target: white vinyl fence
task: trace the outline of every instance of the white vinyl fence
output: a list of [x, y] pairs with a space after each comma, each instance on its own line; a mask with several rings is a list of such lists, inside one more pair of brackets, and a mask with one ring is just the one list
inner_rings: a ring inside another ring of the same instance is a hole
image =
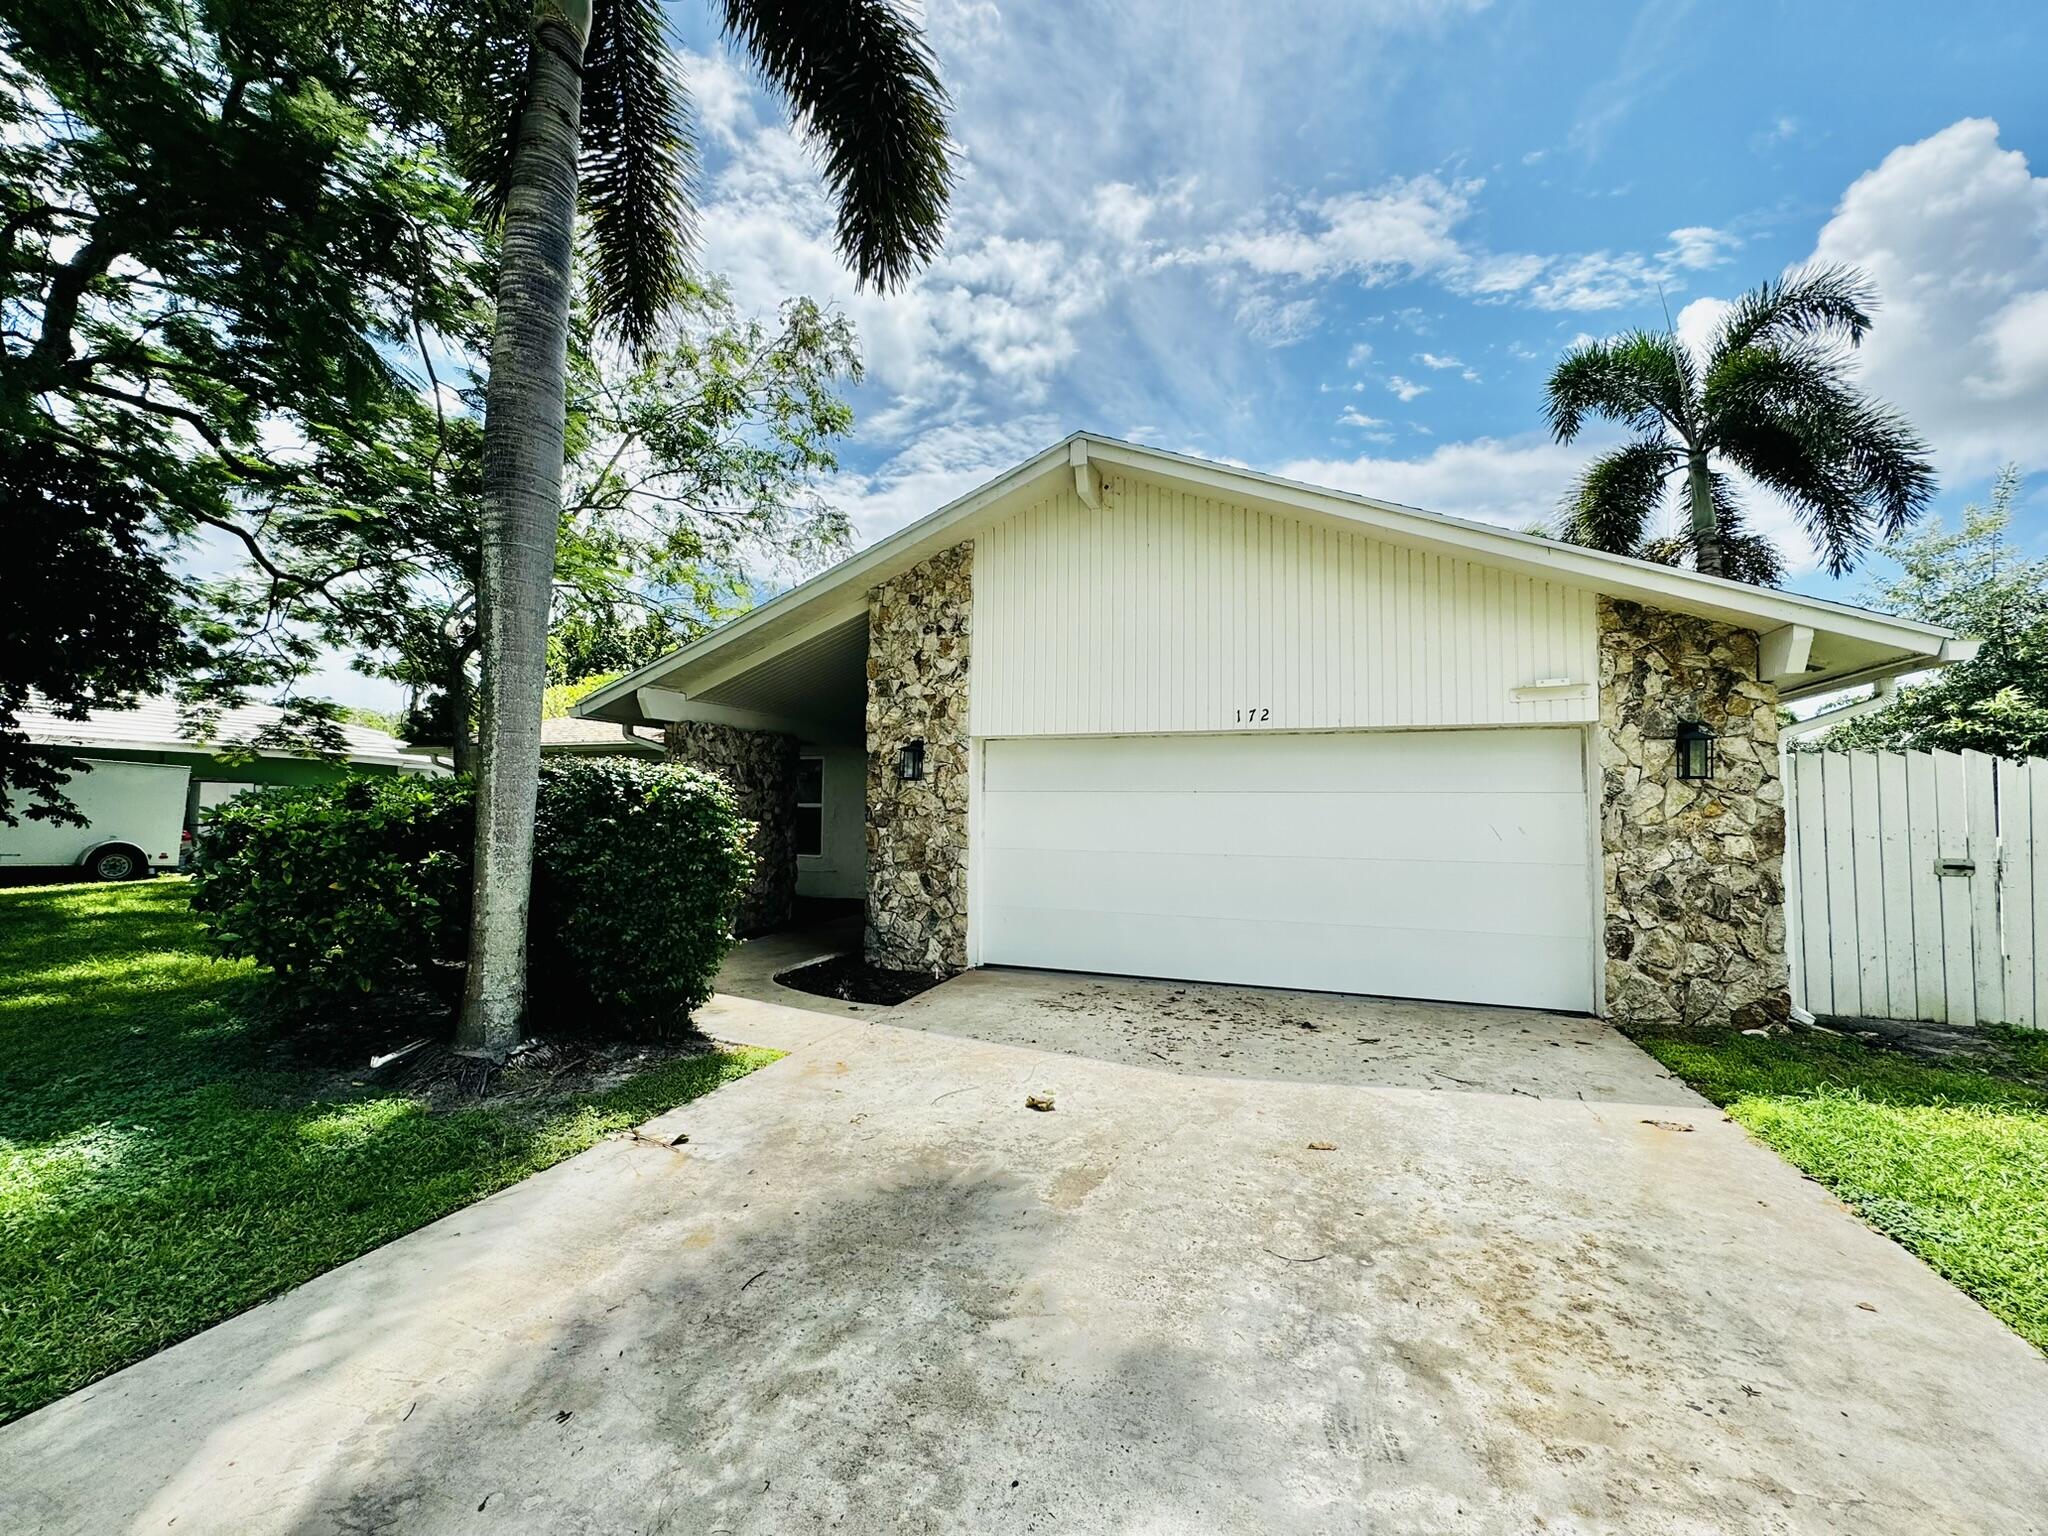
[[1814, 1014], [1961, 1023], [2002, 1022], [2048, 1027], [2048, 759], [2014, 763], [1975, 753], [1820, 752], [1790, 753], [1785, 870], [1793, 998]]

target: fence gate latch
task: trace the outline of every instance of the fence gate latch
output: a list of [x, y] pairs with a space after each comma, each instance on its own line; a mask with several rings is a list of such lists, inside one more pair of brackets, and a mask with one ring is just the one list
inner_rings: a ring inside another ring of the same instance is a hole
[[1976, 866], [1974, 860], [1966, 858], [1938, 858], [1935, 862], [1936, 874], [1941, 877], [1960, 876], [1972, 876], [1975, 872]]

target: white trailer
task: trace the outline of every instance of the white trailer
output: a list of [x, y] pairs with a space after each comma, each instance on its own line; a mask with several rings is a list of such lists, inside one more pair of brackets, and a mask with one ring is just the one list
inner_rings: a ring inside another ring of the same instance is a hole
[[88, 820], [84, 827], [22, 817], [17, 827], [0, 826], [0, 869], [78, 867], [89, 879], [111, 881], [139, 878], [154, 869], [175, 868], [179, 862], [190, 774], [188, 767], [87, 758], [90, 771], [75, 772], [61, 791]]

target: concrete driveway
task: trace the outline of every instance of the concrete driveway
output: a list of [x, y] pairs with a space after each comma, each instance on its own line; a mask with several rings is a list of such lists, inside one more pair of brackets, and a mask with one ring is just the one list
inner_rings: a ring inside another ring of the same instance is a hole
[[[0, 1431], [0, 1529], [9, 1532], [1216, 1532], [2028, 1533], [2048, 1517], [2048, 1362], [1597, 1024], [1548, 1016], [996, 973], [963, 978], [893, 1012], [777, 1002], [764, 949], [740, 958], [704, 1022], [722, 1036], [788, 1047], [789, 1058], [654, 1124], [688, 1144], [612, 1141]], [[1209, 1007], [1241, 1014], [1211, 1039]]]

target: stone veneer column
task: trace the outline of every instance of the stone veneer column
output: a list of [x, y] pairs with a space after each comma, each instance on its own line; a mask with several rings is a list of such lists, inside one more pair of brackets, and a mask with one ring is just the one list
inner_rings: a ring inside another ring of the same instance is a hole
[[[796, 875], [795, 835], [798, 743], [794, 736], [697, 721], [669, 723], [665, 734], [669, 759], [717, 774], [730, 787], [740, 814], [754, 824], [751, 842], [756, 871], [735, 918], [735, 930], [742, 938], [786, 925], [792, 913]], [[621, 892], [621, 899], [631, 900], [631, 892]]]
[[[875, 589], [870, 600], [867, 716], [867, 809], [868, 891], [865, 949], [870, 963], [943, 975], [966, 967], [969, 762], [968, 697], [972, 545], [962, 543]], [[904, 783], [897, 774], [898, 749], [915, 739], [925, 742], [923, 779]]]
[[[1789, 1011], [1783, 887], [1784, 803], [1779, 773], [1777, 690], [1759, 679], [1757, 636], [1745, 630], [1625, 602], [1600, 602], [1600, 750], [1607, 1010], [1615, 1022], [1759, 1025], [1783, 1022]], [[1681, 782], [1675, 775], [1673, 736], [1687, 720], [1702, 722], [1716, 737], [1716, 773], [1708, 783]]]

